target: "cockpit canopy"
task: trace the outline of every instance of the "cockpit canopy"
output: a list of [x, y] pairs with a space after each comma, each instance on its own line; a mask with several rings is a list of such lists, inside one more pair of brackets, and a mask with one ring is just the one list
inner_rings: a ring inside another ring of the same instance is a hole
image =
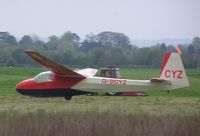
[[53, 73], [50, 71], [46, 71], [48, 72], [43, 72], [39, 74], [33, 78], [37, 83], [46, 82], [52, 82], [53, 80]]

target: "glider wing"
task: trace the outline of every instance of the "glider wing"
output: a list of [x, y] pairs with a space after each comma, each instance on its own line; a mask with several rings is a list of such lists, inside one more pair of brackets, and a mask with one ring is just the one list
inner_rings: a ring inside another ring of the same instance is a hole
[[47, 68], [51, 69], [54, 73], [60, 75], [70, 77], [84, 78], [86, 77], [82, 75], [76, 72], [75, 72], [72, 70], [63, 66], [64, 65], [61, 65], [50, 60], [38, 53], [30, 50], [26, 50], [25, 53], [37, 62], [46, 67]]

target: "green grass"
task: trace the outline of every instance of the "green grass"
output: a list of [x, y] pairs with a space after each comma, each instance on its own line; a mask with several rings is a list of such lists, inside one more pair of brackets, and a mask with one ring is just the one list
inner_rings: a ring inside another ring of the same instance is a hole
[[1, 89], [0, 90], [0, 94], [16, 94], [15, 87], [17, 83], [21, 81], [26, 79], [31, 78], [41, 72], [47, 70], [43, 68], [16, 68], [0, 67], [0, 85]]
[[159, 77], [159, 70], [157, 69], [120, 69], [121, 74], [121, 78], [134, 79], [138, 79], [143, 80], [150, 79], [152, 77]]
[[[34, 77], [34, 76], [43, 71], [45, 71], [48, 69], [40, 68], [13, 68], [1, 67], [0, 70], [0, 84], [1, 88], [0, 90], [0, 94], [16, 94], [15, 88], [16, 84], [22, 80]], [[190, 84], [190, 87], [179, 89], [172, 91], [169, 93], [161, 91], [152, 91], [148, 93], [151, 96], [169, 96], [178, 97], [176, 96], [185, 97], [200, 97], [200, 70], [188, 70], [187, 73]], [[159, 70], [157, 69], [121, 69], [121, 76], [122, 78], [133, 79], [149, 79], [152, 77], [158, 77], [159, 75]]]
[[0, 95], [0, 115], [15, 116], [20, 115], [44, 113], [53, 114], [59, 114], [68, 116], [69, 115], [85, 113], [100, 113], [98, 114], [107, 113], [124, 116], [133, 115], [182, 115], [186, 116], [195, 115], [200, 115], [200, 98], [180, 97], [160, 97], [162, 96], [156, 97], [126, 97], [94, 96], [75, 96], [71, 101], [67, 101], [62, 98], [36, 98], [18, 95]]
[[187, 75], [190, 77], [196, 78], [200, 78], [200, 69], [196, 69], [194, 70], [187, 70]]
[[[0, 135], [4, 136], [11, 135], [21, 136], [22, 135], [28, 135], [32, 136], [37, 135], [47, 136], [60, 135], [75, 135], [80, 136], [85, 135], [90, 136], [94, 135], [98, 136], [105, 135], [138, 135], [161, 136], [159, 135], [168, 136], [166, 135], [175, 136], [183, 136], [192, 135], [197, 136], [200, 132], [199, 128], [200, 122], [199, 118], [200, 114], [200, 71], [190, 70], [187, 71], [190, 83], [190, 87], [176, 90], [169, 93], [161, 91], [153, 91], [149, 92], [149, 96], [142, 97], [102, 96], [74, 96], [71, 101], [67, 101], [63, 98], [37, 98], [20, 95], [15, 91], [15, 87], [18, 82], [25, 79], [34, 77], [36, 75], [40, 72], [47, 70], [43, 68], [8, 68], [4, 67], [0, 69]], [[159, 73], [159, 70], [153, 69], [121, 69], [122, 78], [139, 79], [148, 79], [152, 77], [158, 77]]]
[[[65, 101], [64, 98], [36, 98], [25, 96], [18, 94], [15, 90], [15, 85], [20, 81], [29, 78], [31, 78], [36, 75], [40, 72], [47, 70], [43, 68], [8, 68], [4, 67], [0, 69], [0, 87], [1, 85], [0, 94], [0, 112], [13, 111], [20, 112], [20, 114], [27, 113], [36, 113], [39, 111], [43, 111], [51, 113], [64, 113], [97, 112], [101, 113], [108, 112], [117, 113], [125, 115], [134, 114], [142, 114], [140, 113], [149, 114], [175, 114], [180, 113], [185, 113], [189, 115], [194, 114], [198, 114], [200, 111], [200, 78], [197, 76], [193, 76], [195, 72], [199, 76], [200, 71], [188, 71], [189, 79], [190, 83], [190, 87], [176, 90], [169, 93], [161, 91], [153, 91], [149, 92], [149, 96], [145, 97], [120, 97], [98, 96], [77, 96], [73, 97], [71, 101]], [[159, 73], [159, 70], [153, 69], [122, 69], [121, 74], [122, 78], [139, 79], [148, 79], [152, 77], [158, 77]]]

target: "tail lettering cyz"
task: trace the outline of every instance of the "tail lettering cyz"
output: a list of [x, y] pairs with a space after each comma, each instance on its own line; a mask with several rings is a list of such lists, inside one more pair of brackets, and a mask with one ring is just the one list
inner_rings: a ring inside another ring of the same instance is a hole
[[170, 78], [172, 76], [174, 78], [182, 79], [183, 77], [183, 71], [181, 70], [171, 70], [167, 69], [166, 71], [165, 69], [165, 76], [166, 78]]

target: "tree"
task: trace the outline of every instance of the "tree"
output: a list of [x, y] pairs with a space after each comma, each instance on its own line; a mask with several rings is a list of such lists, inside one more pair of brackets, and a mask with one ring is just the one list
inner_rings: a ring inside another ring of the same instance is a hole
[[49, 50], [56, 50], [59, 44], [59, 38], [57, 36], [53, 35], [54, 36], [50, 36], [49, 39], [49, 40], [46, 45]]
[[80, 38], [76, 33], [72, 33], [73, 37], [73, 42], [77, 45], [79, 45], [80, 39]]
[[74, 51], [70, 50], [65, 50], [64, 53], [63, 51], [61, 55], [62, 59], [62, 63], [65, 64], [69, 64], [67, 65], [71, 64], [70, 65], [74, 64], [73, 59], [74, 59], [74, 55], [75, 55]]
[[9, 57], [6, 64], [8, 66], [13, 66], [11, 67], [16, 66], [16, 62], [15, 59], [14, 59], [11, 57]]
[[198, 37], [194, 37], [196, 38], [193, 38], [192, 44], [195, 50], [196, 50], [196, 54], [197, 54], [199, 58], [200, 56], [200, 38]]
[[9, 55], [8, 54], [8, 53], [1, 49], [0, 52], [0, 64], [6, 64], [7, 59]]
[[194, 54], [195, 53], [195, 49], [191, 43], [188, 47], [187, 52], [189, 54]]
[[92, 60], [92, 64], [96, 66], [100, 66], [102, 64], [101, 61], [102, 63], [101, 59], [104, 54], [104, 50], [101, 48], [94, 48], [89, 52], [89, 56]]
[[193, 46], [199, 48], [200, 48], [200, 37], [194, 37], [192, 43]]
[[184, 60], [186, 65], [188, 68], [195, 68], [197, 65], [197, 58], [195, 54], [195, 50], [192, 44], [190, 44], [187, 49], [186, 57], [188, 57]]
[[34, 62], [35, 61], [25, 55], [24, 50], [20, 48], [19, 48], [15, 50], [14, 50], [12, 54], [11, 55], [12, 59], [13, 57], [17, 65], [18, 64], [37, 64]]
[[198, 58], [197, 61], [197, 68], [200, 68], [200, 58]]
[[67, 32], [65, 32], [61, 37], [59, 41], [59, 43], [58, 50], [62, 52], [62, 51], [67, 50], [74, 50], [72, 51], [76, 50], [77, 46], [78, 47], [80, 39], [80, 37], [76, 34], [69, 31]]
[[88, 41], [86, 42], [90, 43], [93, 42], [91, 43], [99, 42], [97, 40], [97, 36], [92, 33], [90, 33], [86, 35], [85, 41]]
[[33, 41], [32, 38], [28, 35], [24, 35], [19, 42], [20, 45], [23, 46], [29, 46], [33, 45]]
[[126, 59], [124, 54], [121, 48], [119, 48], [114, 47], [110, 50], [110, 54], [112, 55], [111, 61], [113, 66], [114, 65], [121, 65], [126, 64]]
[[117, 47], [121, 47], [127, 49], [131, 48], [130, 47], [130, 44], [129, 37], [122, 33], [110, 32], [111, 31], [107, 31], [99, 33], [96, 37], [98, 41], [99, 41], [105, 46]]
[[162, 43], [160, 47], [160, 51], [162, 52], [163, 55], [165, 53], [167, 49], [165, 43]]
[[76, 60], [76, 64], [80, 65], [78, 66], [83, 66], [85, 67], [88, 66], [86, 67], [91, 66], [92, 60], [91, 62], [92, 58], [91, 58], [84, 53], [80, 52], [79, 52], [77, 54], [76, 52], [75, 58]]
[[2, 44], [14, 46], [18, 44], [16, 38], [12, 35], [11, 35], [7, 32], [0, 32], [0, 43]]
[[102, 42], [91, 42], [93, 41], [88, 42], [86, 39], [79, 48], [78, 51], [82, 52], [87, 53], [93, 49], [96, 48], [102, 48], [103, 49], [104, 48], [102, 44], [100, 43]]

